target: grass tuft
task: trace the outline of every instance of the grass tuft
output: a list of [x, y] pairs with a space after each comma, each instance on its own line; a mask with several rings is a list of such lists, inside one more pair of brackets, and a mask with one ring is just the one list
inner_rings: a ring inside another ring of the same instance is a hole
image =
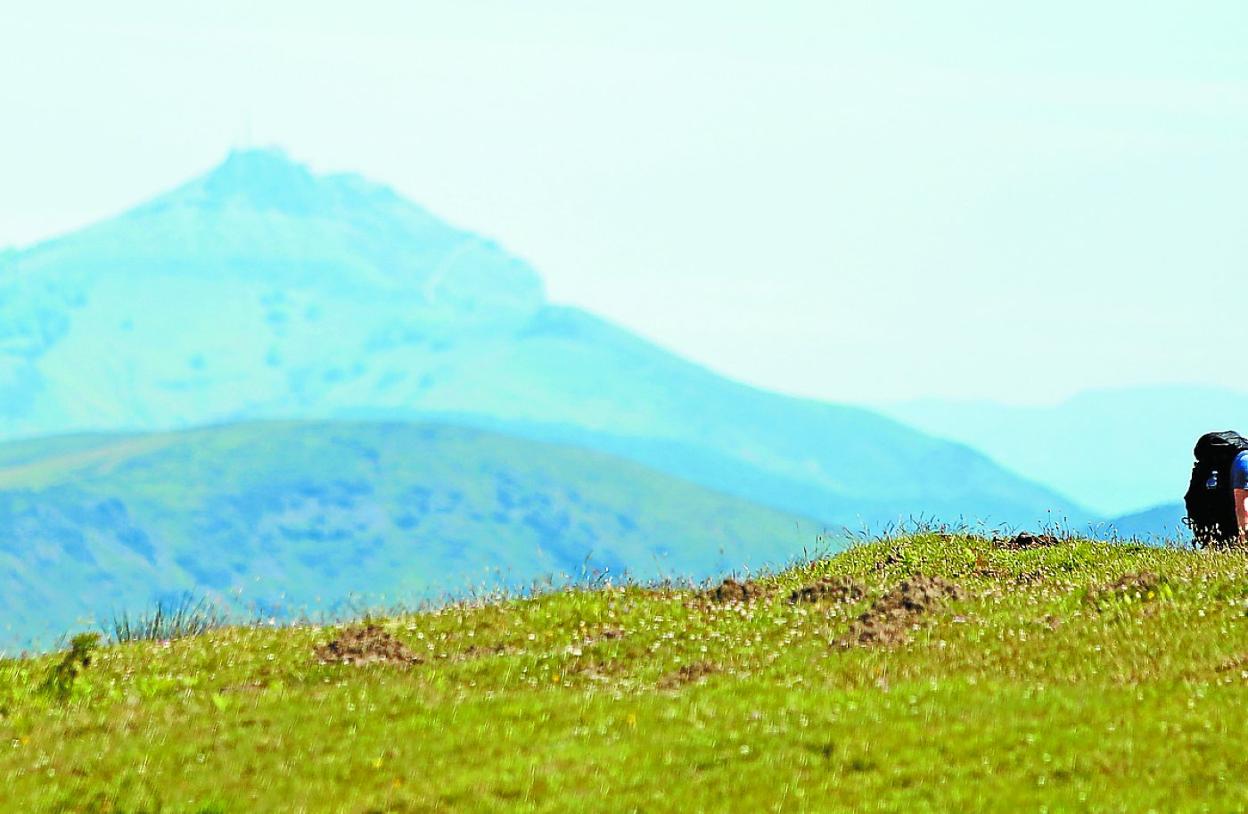
[[150, 611], [132, 616], [125, 612], [114, 616], [109, 634], [112, 641], [116, 643], [143, 641], [167, 641], [201, 635], [224, 626], [227, 618], [205, 597], [196, 598], [193, 594], [185, 593], [175, 598], [158, 601]]
[[98, 633], [89, 632], [76, 635], [70, 640], [70, 646], [59, 661], [54, 664], [40, 687], [43, 692], [61, 701], [68, 699], [73, 693], [81, 674], [90, 666], [92, 654], [99, 646], [101, 637]]

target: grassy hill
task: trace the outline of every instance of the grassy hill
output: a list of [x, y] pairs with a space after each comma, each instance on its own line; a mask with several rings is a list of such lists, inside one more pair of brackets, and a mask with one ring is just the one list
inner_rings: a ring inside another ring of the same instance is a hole
[[733, 566], [783, 562], [813, 544], [819, 529], [813, 522], [718, 493], [605, 454], [461, 427], [370, 422], [258, 422], [163, 434], [74, 436], [0, 445], [0, 649], [43, 642], [91, 616], [106, 623], [114, 612], [141, 610], [161, 598], [188, 590], [280, 618], [402, 601], [408, 603], [500, 585], [515, 587], [543, 577], [606, 569], [618, 575], [627, 567], [641, 576], [699, 577]]
[[[775, 508], [854, 527], [920, 514], [1033, 524], [1050, 513], [1077, 521], [1090, 515], [1074, 502], [1002, 468], [970, 448], [923, 434], [870, 410], [780, 396], [730, 381], [584, 311], [547, 302], [538, 272], [491, 241], [451, 226], [386, 188], [351, 175], [318, 175], [272, 150], [237, 151], [215, 170], [116, 218], [0, 258], [0, 440], [95, 431], [151, 432], [241, 420], [339, 418], [452, 421], [597, 449]], [[836, 378], [836, 359], [810, 375]]]
[[1020, 549], [1005, 541], [932, 534], [866, 544], [759, 581], [708, 592], [636, 585], [560, 591], [536, 598], [492, 601], [376, 620], [378, 627], [227, 628], [196, 638], [105, 647], [83, 669], [54, 672], [61, 655], [0, 663], [0, 791], [10, 809], [27, 811], [308, 812], [724, 810], [795, 811], [1230, 811], [1248, 806], [1248, 759], [1241, 726], [1248, 712], [1248, 555], [1071, 541]]

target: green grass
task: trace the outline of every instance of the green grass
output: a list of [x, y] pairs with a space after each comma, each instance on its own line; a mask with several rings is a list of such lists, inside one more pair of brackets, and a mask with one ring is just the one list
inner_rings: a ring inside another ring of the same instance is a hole
[[[96, 650], [63, 698], [44, 685], [63, 655], [0, 662], [0, 810], [146, 812], [369, 811], [966, 811], [1222, 811], [1248, 808], [1248, 617], [1248, 555], [1238, 552], [1197, 552], [1075, 541], [1028, 551], [1002, 551], [984, 539], [929, 534], [868, 544], [761, 580], [769, 595], [747, 604], [714, 604], [691, 590], [635, 586], [567, 591], [384, 619], [381, 624], [425, 660], [415, 666], [319, 664], [312, 649], [335, 636], [337, 628], [226, 628], [183, 640], [115, 645]], [[907, 643], [890, 648], [845, 644], [852, 621], [887, 590], [919, 573], [942, 576], [962, 587], [962, 596], [921, 617]], [[867, 590], [853, 604], [789, 604], [788, 591], [826, 575], [850, 576]], [[1155, 574], [1141, 591], [1107, 589], [1126, 574]]]

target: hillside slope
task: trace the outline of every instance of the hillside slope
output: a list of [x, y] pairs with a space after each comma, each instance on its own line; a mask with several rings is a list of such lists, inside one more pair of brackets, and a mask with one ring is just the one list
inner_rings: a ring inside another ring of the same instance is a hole
[[[347, 417], [452, 420], [605, 450], [739, 496], [850, 526], [920, 514], [1032, 523], [1050, 513], [1080, 521], [1088, 513], [1071, 501], [1009, 472], [965, 446], [932, 438], [868, 410], [782, 397], [730, 382], [584, 312], [547, 303], [536, 271], [487, 240], [451, 227], [387, 189], [350, 175], [318, 176], [274, 151], [242, 151], [203, 177], [113, 220], [0, 259], [0, 437], [15, 438], [100, 430], [155, 431], [246, 419]], [[811, 375], [835, 376], [834, 362]]]
[[113, 612], [144, 610], [160, 597], [184, 590], [210, 593], [268, 616], [326, 612], [398, 601], [410, 603], [497, 585], [520, 586], [538, 578], [605, 568], [618, 575], [627, 567], [644, 576], [701, 577], [725, 568], [783, 562], [813, 544], [819, 530], [813, 522], [705, 489], [624, 460], [569, 447], [526, 441], [468, 428], [409, 424], [290, 422], [242, 424], [157, 435], [72, 437], [0, 444], [0, 648], [59, 635], [89, 614], [108, 622]]
[[[532, 600], [485, 603], [384, 620], [380, 628], [225, 629], [200, 638], [103, 648], [70, 686], [38, 689], [59, 657], [0, 663], [0, 789], [14, 811], [454, 811], [1236, 811], [1248, 800], [1248, 753], [1241, 747], [1248, 706], [1248, 627], [1243, 608], [1248, 562], [1243, 553], [1184, 552], [1074, 541], [1028, 550], [1009, 550], [982, 539], [928, 536], [867, 545], [750, 585], [747, 601], [689, 591], [632, 587], [560, 592]], [[375, 659], [366, 665], [341, 663], [347, 657]]]

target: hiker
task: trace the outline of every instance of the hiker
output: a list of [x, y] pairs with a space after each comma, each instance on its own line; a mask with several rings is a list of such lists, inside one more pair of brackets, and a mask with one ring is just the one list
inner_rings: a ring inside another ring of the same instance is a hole
[[1192, 530], [1199, 545], [1228, 545], [1236, 543], [1248, 543], [1248, 440], [1234, 431], [1207, 433], [1199, 439], [1194, 449], [1195, 462], [1189, 487], [1185, 497], [1187, 516], [1184, 521]]

